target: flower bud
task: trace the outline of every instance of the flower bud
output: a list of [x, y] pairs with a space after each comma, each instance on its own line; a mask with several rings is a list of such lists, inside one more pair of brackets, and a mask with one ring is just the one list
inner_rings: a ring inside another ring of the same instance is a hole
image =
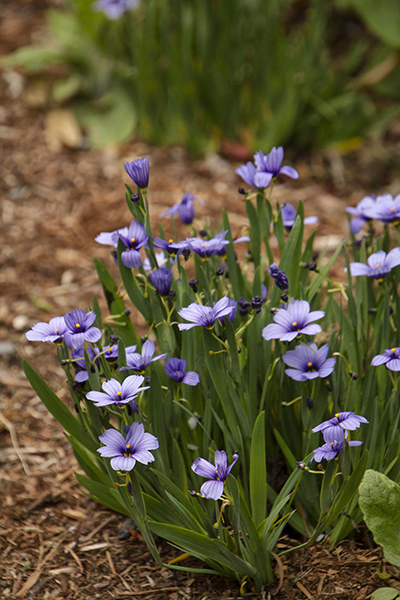
[[238, 189], [238, 193], [242, 195], [246, 195], [246, 190], [245, 192], [244, 188], [240, 187]]
[[130, 198], [133, 203], [137, 203], [140, 199], [140, 197], [138, 193], [133, 193]]

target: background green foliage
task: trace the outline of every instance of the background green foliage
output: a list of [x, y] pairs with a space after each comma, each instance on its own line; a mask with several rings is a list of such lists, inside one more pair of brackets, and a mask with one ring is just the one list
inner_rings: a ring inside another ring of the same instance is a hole
[[400, 97], [399, 71], [400, 9], [397, 0], [384, 0], [378, 4], [368, 0], [339, 0], [335, 3], [324, 0], [187, 0], [146, 0], [137, 10], [128, 12], [115, 22], [92, 10], [92, 0], [70, 0], [65, 10], [51, 10], [48, 14], [49, 43], [23, 48], [5, 60], [5, 66], [20, 65], [31, 71], [39, 71], [53, 63], [68, 65], [68, 74], [54, 84], [53, 102], [62, 103], [75, 99], [77, 119], [87, 128], [93, 145], [101, 146], [113, 141], [122, 142], [134, 133], [156, 144], [184, 143], [194, 154], [218, 148], [223, 139], [236, 139], [255, 149], [289, 143], [298, 150], [336, 145], [340, 150], [355, 146], [362, 136], [385, 123], [398, 110], [393, 101]]

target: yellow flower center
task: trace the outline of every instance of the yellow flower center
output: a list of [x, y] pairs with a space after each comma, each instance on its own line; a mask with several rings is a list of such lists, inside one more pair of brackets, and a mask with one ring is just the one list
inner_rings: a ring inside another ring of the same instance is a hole
[[390, 210], [392, 211], [390, 212], [395, 212], [395, 208], [393, 207], [392, 206]]
[[376, 268], [380, 268], [380, 264], [376, 264]]
[[339, 413], [336, 413], [334, 416], [338, 418], [339, 418]]
[[205, 242], [203, 245], [202, 243], [202, 247], [205, 248], [206, 246]]
[[59, 333], [59, 329], [54, 330], [57, 332], [55, 333]]
[[396, 348], [392, 348], [391, 350], [393, 354], [394, 353], [395, 355], [396, 349]]
[[308, 362], [307, 365], [308, 367], [312, 367], [312, 362]]
[[127, 444], [126, 447], [128, 449], [131, 447], [130, 444]]
[[76, 328], [80, 328], [81, 326], [78, 322], [76, 325]]
[[132, 243], [136, 242], [135, 241], [135, 239], [133, 236], [131, 239]]
[[173, 239], [169, 239], [168, 242], [169, 244], [173, 243]]
[[122, 395], [122, 391], [118, 391], [117, 394], [118, 395]]
[[297, 325], [297, 322], [293, 322], [292, 325], [295, 326]]

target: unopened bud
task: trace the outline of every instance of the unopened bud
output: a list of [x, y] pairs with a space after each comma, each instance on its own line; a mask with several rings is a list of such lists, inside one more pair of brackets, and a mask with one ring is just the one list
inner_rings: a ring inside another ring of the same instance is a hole
[[219, 270], [218, 268], [215, 274], [217, 275], [215, 276], [222, 276], [224, 274], [224, 270], [223, 268], [219, 268]]
[[197, 279], [192, 279], [187, 283], [189, 283], [189, 287], [196, 293], [198, 288], [197, 289], [198, 281]]
[[133, 203], [137, 203], [140, 199], [140, 197], [138, 193], [133, 193], [130, 198]]
[[238, 189], [238, 193], [242, 195], [246, 195], [246, 190], [245, 192], [244, 188], [240, 187]]
[[110, 344], [116, 344], [118, 342], [119, 338], [120, 337], [116, 334], [111, 334], [109, 338]]
[[199, 235], [202, 237], [206, 237], [207, 235], [207, 231], [205, 229], [201, 229], [199, 232]]
[[314, 403], [313, 399], [310, 397], [308, 397], [306, 401], [307, 405], [307, 406], [310, 410], [313, 409]]
[[285, 293], [281, 295], [281, 299], [283, 302], [287, 302], [288, 300], [288, 295]]
[[189, 251], [191, 250], [183, 250], [182, 254], [183, 254], [185, 261], [187, 261], [189, 257], [191, 252]]
[[125, 308], [124, 313], [125, 316], [129, 316], [131, 313], [132, 312], [128, 309], [126, 309]]
[[305, 462], [303, 461], [297, 461], [296, 463], [298, 468], [301, 470], [306, 470], [307, 468], [307, 466]]
[[351, 372], [350, 375], [351, 379], [356, 380], [358, 379], [358, 374], [354, 372]]

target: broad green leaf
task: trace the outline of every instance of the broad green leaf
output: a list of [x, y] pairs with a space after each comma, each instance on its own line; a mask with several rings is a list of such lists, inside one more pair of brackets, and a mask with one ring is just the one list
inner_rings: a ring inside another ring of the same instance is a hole
[[252, 435], [250, 455], [250, 489], [251, 509], [254, 523], [256, 527], [264, 520], [267, 506], [267, 481], [266, 458], [265, 433], [265, 414], [263, 411], [258, 417], [255, 423]]
[[381, 588], [377, 589], [379, 590], [375, 590], [371, 596], [371, 600], [393, 600], [399, 596], [400, 592], [397, 590], [393, 588], [389, 587], [385, 587]]
[[385, 558], [395, 566], [400, 567], [400, 486], [383, 474], [373, 470], [367, 470], [361, 483], [359, 490], [359, 504], [362, 511], [366, 524], [373, 534], [375, 542], [383, 547]]
[[94, 481], [83, 475], [76, 473], [74, 474], [79, 483], [88, 490], [92, 497], [101, 504], [119, 513], [124, 514], [127, 516], [131, 516], [127, 508], [117, 500], [112, 490], [104, 485]]

